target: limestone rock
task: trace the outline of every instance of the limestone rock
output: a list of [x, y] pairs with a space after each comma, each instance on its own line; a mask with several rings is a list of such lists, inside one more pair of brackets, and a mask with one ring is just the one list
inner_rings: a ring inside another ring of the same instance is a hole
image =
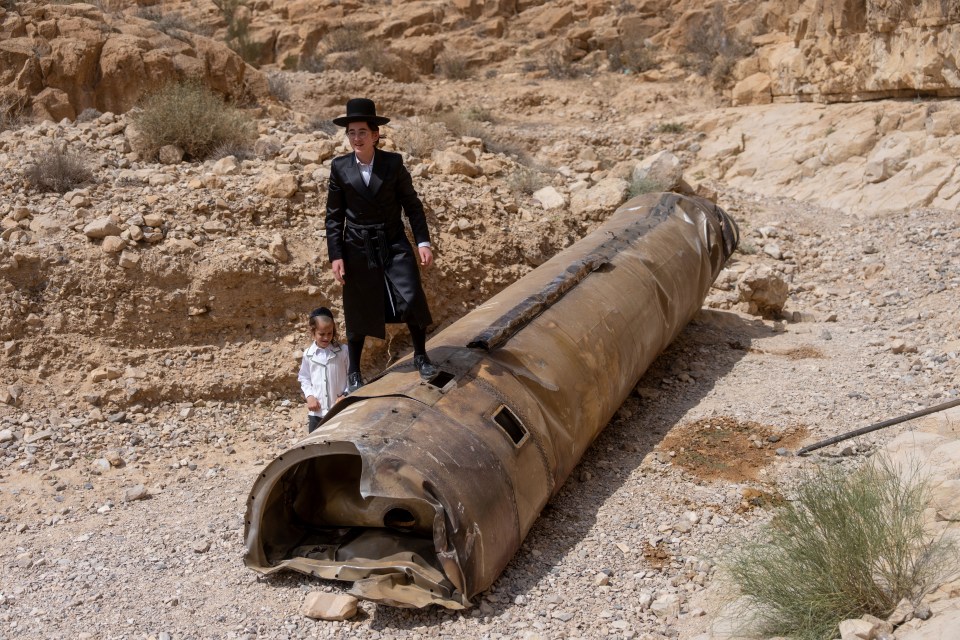
[[179, 163], [183, 160], [184, 154], [184, 150], [178, 146], [174, 145], [163, 145], [158, 152], [158, 158], [160, 163], [170, 165]]
[[765, 73], [758, 72], [741, 80], [735, 85], [732, 95], [732, 102], [734, 106], [749, 105], [768, 104], [772, 102], [772, 97], [771, 88], [772, 82], [770, 76]]
[[463, 155], [449, 150], [444, 150], [433, 153], [433, 159], [441, 173], [448, 175], [464, 175], [470, 177], [474, 177], [479, 174], [479, 170], [477, 166]]
[[240, 167], [238, 160], [233, 156], [227, 156], [216, 161], [212, 168], [213, 173], [217, 175], [233, 175], [239, 173]]
[[268, 174], [261, 178], [256, 187], [259, 192], [269, 197], [282, 198], [288, 199], [293, 197], [299, 189], [299, 184], [295, 175], [284, 173], [274, 173]]
[[317, 619], [340, 621], [350, 619], [356, 614], [358, 599], [351, 595], [320, 592], [310, 592], [306, 597], [301, 612], [304, 616]]
[[119, 224], [113, 218], [108, 216], [93, 221], [84, 226], [83, 232], [88, 238], [95, 239], [102, 239], [111, 236], [118, 236], [122, 233]]
[[683, 171], [680, 159], [671, 152], [664, 150], [646, 158], [636, 165], [632, 173], [633, 182], [644, 181], [659, 190], [666, 191], [675, 190], [682, 178]]
[[288, 263], [291, 258], [290, 254], [287, 248], [285, 239], [279, 234], [275, 234], [268, 246], [268, 252], [274, 259], [281, 263]]
[[629, 183], [625, 180], [618, 178], [605, 178], [592, 187], [580, 191], [571, 196], [570, 209], [573, 213], [582, 214], [595, 219], [601, 219], [613, 211], [625, 201], [629, 188]]
[[120, 378], [122, 374], [122, 372], [119, 368], [111, 366], [105, 366], [103, 367], [99, 367], [93, 370], [89, 375], [89, 380], [95, 383], [110, 380], [114, 380]]
[[532, 194], [533, 199], [537, 201], [546, 210], [554, 209], [564, 207], [566, 202], [563, 196], [553, 186], [547, 186], [538, 190]]
[[783, 279], [783, 274], [766, 265], [751, 268], [742, 275], [738, 281], [739, 299], [749, 304], [750, 313], [765, 315], [778, 315], [782, 310], [788, 297], [788, 283]]
[[121, 252], [126, 246], [126, 242], [119, 236], [112, 235], [104, 238], [101, 247], [102, 253], [111, 254], [116, 254]]

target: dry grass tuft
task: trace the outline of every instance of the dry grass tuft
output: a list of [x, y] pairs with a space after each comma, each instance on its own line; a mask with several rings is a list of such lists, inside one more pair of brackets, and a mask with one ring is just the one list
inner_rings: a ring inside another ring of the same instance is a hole
[[24, 177], [35, 188], [43, 192], [51, 192], [64, 193], [78, 187], [84, 183], [92, 180], [93, 176], [82, 157], [68, 150], [65, 143], [57, 141], [53, 143], [36, 157], [35, 163], [27, 165], [24, 171]]
[[443, 148], [446, 142], [446, 130], [443, 124], [435, 122], [424, 122], [418, 119], [412, 119], [396, 130], [393, 135], [393, 139], [400, 150], [416, 158], [429, 158], [434, 151]]

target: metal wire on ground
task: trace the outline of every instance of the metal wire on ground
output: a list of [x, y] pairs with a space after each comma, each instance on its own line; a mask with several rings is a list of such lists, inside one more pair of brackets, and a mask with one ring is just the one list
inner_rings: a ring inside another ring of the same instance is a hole
[[861, 435], [916, 418], [924, 416], [951, 408], [960, 405], [960, 399], [956, 399], [951, 401], [898, 417], [890, 419], [851, 431], [804, 447], [797, 451], [796, 455], [801, 456], [817, 449]]

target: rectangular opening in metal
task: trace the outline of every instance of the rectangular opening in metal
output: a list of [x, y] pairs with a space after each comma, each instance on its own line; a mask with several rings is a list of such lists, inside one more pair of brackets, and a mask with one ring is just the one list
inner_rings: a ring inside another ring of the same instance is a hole
[[511, 439], [515, 445], [519, 445], [527, 435], [527, 431], [517, 417], [505, 406], [501, 406], [493, 416], [494, 421], [498, 424]]
[[454, 374], [442, 370], [428, 382], [429, 384], [442, 390], [450, 381], [454, 379]]

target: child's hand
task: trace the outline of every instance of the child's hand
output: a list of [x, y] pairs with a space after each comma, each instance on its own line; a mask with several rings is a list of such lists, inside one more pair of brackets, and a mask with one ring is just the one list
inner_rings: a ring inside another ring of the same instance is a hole
[[307, 407], [309, 411], [320, 411], [321, 409], [319, 401], [316, 397], [311, 395], [306, 398]]

